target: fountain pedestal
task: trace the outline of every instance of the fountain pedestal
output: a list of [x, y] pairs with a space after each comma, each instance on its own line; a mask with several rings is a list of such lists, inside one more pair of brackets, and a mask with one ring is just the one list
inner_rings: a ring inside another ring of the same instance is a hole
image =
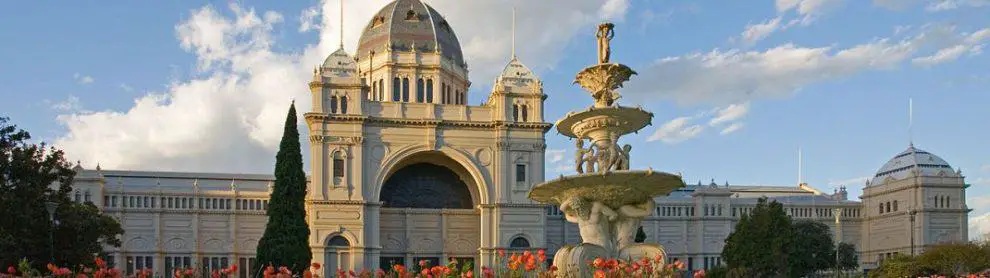
[[[658, 244], [634, 243], [633, 238], [644, 217], [650, 215], [655, 209], [654, 197], [666, 195], [685, 185], [679, 176], [651, 170], [629, 170], [630, 145], [619, 146], [619, 138], [626, 134], [635, 132], [650, 124], [653, 114], [640, 108], [623, 107], [616, 104], [619, 95], [615, 90], [636, 73], [627, 66], [608, 62], [610, 51], [609, 42], [614, 34], [611, 23], [599, 24], [599, 64], [588, 67], [578, 73], [575, 82], [588, 91], [595, 100], [594, 105], [583, 111], [569, 113], [555, 124], [562, 135], [576, 139], [575, 168], [577, 175], [565, 176], [534, 186], [529, 193], [529, 198], [538, 202], [557, 205], [568, 221], [579, 225], [582, 243], [575, 246], [565, 246], [555, 252], [554, 261], [559, 277], [591, 277], [594, 271], [586, 262], [599, 258], [604, 259], [640, 260], [647, 258], [666, 257], [663, 247]], [[588, 148], [584, 147], [585, 139], [591, 143]]]

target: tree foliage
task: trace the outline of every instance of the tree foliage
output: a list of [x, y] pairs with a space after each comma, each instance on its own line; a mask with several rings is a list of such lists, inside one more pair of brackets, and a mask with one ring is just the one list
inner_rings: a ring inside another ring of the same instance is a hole
[[[807, 220], [792, 220], [785, 212], [782, 205], [776, 201], [770, 202], [765, 198], [760, 198], [750, 214], [743, 214], [733, 233], [729, 235], [722, 253], [728, 268], [727, 275], [731, 277], [804, 277], [818, 271], [836, 268], [836, 246], [828, 226], [822, 222]], [[858, 267], [853, 246], [844, 242], [838, 246], [840, 250], [840, 261], [850, 268]]]
[[[75, 173], [66, 160], [62, 151], [49, 147], [43, 143], [30, 143], [31, 134], [8, 123], [8, 118], [0, 117], [0, 265], [14, 265], [25, 258], [36, 268], [41, 268], [48, 262], [52, 262], [51, 253], [53, 240], [55, 263], [62, 265], [90, 264], [94, 259], [94, 255], [103, 251], [101, 244], [120, 246], [119, 236], [124, 232], [118, 222], [111, 217], [104, 215], [90, 202], [82, 204], [72, 202], [69, 197], [71, 186]], [[55, 215], [57, 225], [53, 225], [46, 208], [46, 202], [54, 202], [58, 204]], [[54, 235], [54, 239], [50, 239], [50, 233]]]
[[750, 214], [743, 214], [734, 231], [726, 240], [726, 244], [721, 253], [729, 269], [746, 268], [748, 274], [762, 277], [767, 276], [789, 276], [792, 252], [792, 236], [793, 232], [791, 220], [784, 211], [782, 204], [775, 201], [768, 203], [766, 198], [760, 198]]
[[295, 273], [300, 273], [309, 267], [312, 257], [308, 240], [310, 233], [305, 217], [306, 213], [304, 203], [306, 192], [306, 178], [304, 173], [296, 114], [296, 110], [293, 103], [289, 109], [279, 150], [276, 156], [275, 173], [276, 180], [271, 195], [267, 212], [268, 219], [264, 234], [257, 247], [257, 255], [258, 261], [265, 265], [287, 266]]
[[926, 248], [924, 252], [916, 256], [899, 255], [883, 260], [879, 267], [871, 272], [871, 277], [912, 277], [937, 275], [953, 277], [981, 272], [990, 268], [990, 242], [971, 242], [969, 243], [950, 243], [940, 244]]
[[838, 268], [841, 270], [853, 270], [859, 267], [858, 258], [854, 245], [846, 242], [841, 242], [838, 247], [839, 257], [839, 263]]

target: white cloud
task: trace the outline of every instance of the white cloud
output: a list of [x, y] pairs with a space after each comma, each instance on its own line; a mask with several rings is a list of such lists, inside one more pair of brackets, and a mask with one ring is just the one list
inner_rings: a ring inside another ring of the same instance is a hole
[[736, 122], [723, 129], [718, 133], [721, 135], [726, 135], [742, 129], [744, 127], [744, 123]]
[[985, 236], [990, 235], [990, 212], [989, 212], [969, 217], [969, 231], [968, 231], [970, 239], [983, 239]]
[[[135, 99], [132, 107], [119, 111], [112, 110], [68, 113], [59, 116], [59, 121], [68, 131], [54, 141], [73, 160], [84, 160], [89, 166], [99, 162], [106, 168], [187, 171], [228, 171], [269, 173], [289, 102], [294, 98], [300, 114], [309, 110], [311, 97], [307, 85], [311, 70], [339, 45], [339, 0], [326, 0], [318, 5], [308, 28], [318, 31], [318, 43], [296, 48], [274, 47], [277, 37], [275, 27], [283, 23], [281, 14], [270, 11], [259, 11], [233, 2], [225, 8], [208, 5], [191, 11], [175, 28], [179, 46], [196, 57], [199, 73], [190, 78], [172, 78], [165, 89], [151, 92]], [[430, 3], [445, 15], [458, 34], [471, 70], [472, 80], [492, 80], [508, 61], [511, 6], [528, 7], [518, 11], [517, 39], [528, 43], [517, 49], [521, 59], [534, 69], [547, 68], [557, 63], [571, 38], [580, 32], [592, 33], [601, 16], [621, 17], [629, 0], [611, 0], [609, 8], [597, 0], [570, 1], [568, 9], [560, 9], [559, 4], [548, 1], [473, 1], [437, 0]], [[371, 0], [345, 6], [344, 31], [345, 49], [353, 54], [360, 33], [373, 14], [386, 4], [388, 0]]]
[[751, 44], [763, 39], [770, 35], [773, 32], [780, 28], [781, 17], [776, 17], [762, 23], [756, 24], [751, 24], [747, 25], [745, 30], [742, 32], [741, 37], [744, 43]]
[[641, 76], [628, 82], [625, 96], [633, 99], [654, 100], [661, 98], [673, 99], [683, 104], [700, 103], [712, 103], [719, 105], [742, 102], [760, 98], [777, 98], [789, 96], [807, 85], [839, 78], [871, 70], [892, 69], [913, 58], [921, 49], [946, 47], [946, 38], [958, 37], [951, 29], [938, 26], [930, 26], [919, 30], [919, 35], [900, 39], [884, 38], [846, 48], [838, 48], [833, 46], [817, 47], [803, 47], [788, 43], [761, 51], [746, 51], [737, 49], [723, 50], [716, 49], [705, 53], [696, 52], [680, 56], [663, 58], [639, 71]]
[[547, 159], [549, 163], [556, 163], [562, 160], [563, 160], [566, 150], [562, 149], [550, 149], [546, 150], [545, 155], [549, 158]]
[[122, 83], [117, 86], [122, 90], [126, 92], [132, 92], [133, 90], [134, 89], [130, 86], [124, 83]]
[[67, 99], [61, 102], [53, 103], [50, 107], [54, 110], [60, 112], [75, 112], [82, 111], [82, 106], [79, 98], [74, 95], [70, 95]]
[[655, 141], [659, 140], [667, 144], [676, 144], [695, 137], [699, 135], [704, 130], [703, 126], [695, 124], [689, 126], [689, 122], [693, 119], [690, 117], [678, 117], [666, 123], [658, 128], [652, 135], [647, 138], [647, 141]]
[[612, 19], [622, 21], [625, 14], [628, 9], [629, 5], [628, 0], [608, 0], [601, 8], [599, 12], [600, 16], [604, 19]]
[[936, 0], [926, 6], [926, 10], [933, 12], [952, 10], [960, 8], [968, 7], [977, 8], [986, 6], [990, 6], [990, 0]]
[[740, 104], [733, 104], [721, 109], [717, 110], [717, 115], [709, 121], [709, 125], [714, 126], [723, 123], [729, 122], [736, 121], [742, 118], [748, 114], [750, 105], [748, 101]]
[[322, 29], [318, 22], [315, 22], [320, 15], [319, 7], [314, 6], [303, 10], [299, 18], [300, 24], [298, 31], [301, 32], [307, 32], [313, 30], [317, 30]]
[[78, 73], [74, 73], [73, 78], [77, 83], [82, 84], [89, 84], [94, 82], [96, 80], [92, 77], [87, 75], [83, 75]]
[[[981, 54], [984, 40], [990, 39], [990, 28], [986, 28], [970, 34], [963, 34], [959, 36], [950, 36], [947, 42], [948, 46], [942, 48], [933, 54], [928, 56], [914, 58], [912, 61], [915, 65], [924, 66], [931, 66], [956, 60], [964, 54], [969, 53], [973, 55]], [[955, 28], [947, 27], [950, 31]]]

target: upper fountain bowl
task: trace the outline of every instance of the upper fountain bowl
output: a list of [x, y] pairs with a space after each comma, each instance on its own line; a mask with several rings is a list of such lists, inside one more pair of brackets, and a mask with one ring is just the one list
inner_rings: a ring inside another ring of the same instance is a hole
[[624, 170], [622, 171], [612, 171], [604, 174], [596, 173], [588, 173], [562, 177], [535, 186], [529, 193], [529, 198], [538, 202], [560, 205], [561, 201], [573, 196], [581, 197], [590, 200], [601, 202], [610, 207], [617, 208], [632, 204], [641, 204], [656, 196], [665, 196], [677, 189], [686, 186], [681, 177], [677, 175], [649, 170]]
[[636, 108], [616, 106], [608, 107], [592, 107], [580, 112], [573, 112], [569, 113], [563, 118], [554, 123], [559, 133], [572, 138], [608, 138], [611, 136], [619, 136], [637, 131], [651, 124], [653, 114], [640, 108]]

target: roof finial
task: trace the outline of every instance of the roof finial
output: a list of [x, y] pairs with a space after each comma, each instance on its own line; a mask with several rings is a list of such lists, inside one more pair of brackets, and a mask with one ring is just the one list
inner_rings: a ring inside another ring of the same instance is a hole
[[913, 147], [913, 99], [909, 97], [909, 125], [908, 129], [909, 135], [909, 147]]
[[511, 59], [516, 59], [515, 43], [516, 21], [516, 11], [515, 7], [513, 7], [512, 14], [512, 19], [511, 40]]
[[343, 49], [343, 35], [344, 37], [343, 31], [344, 33], [343, 25], [344, 19], [343, 21], [344, 11], [344, 0], [340, 0], [340, 24], [339, 28], [340, 36], [340, 49]]

